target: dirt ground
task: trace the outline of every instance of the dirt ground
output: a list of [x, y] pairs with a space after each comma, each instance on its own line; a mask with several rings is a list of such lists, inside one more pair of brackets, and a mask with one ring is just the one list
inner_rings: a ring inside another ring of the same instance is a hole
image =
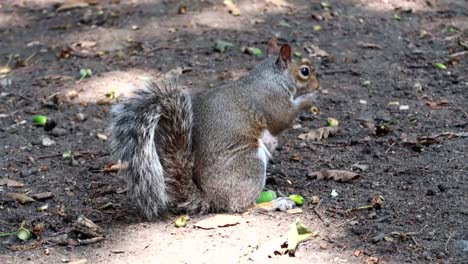
[[[8, 178], [25, 184], [19, 188], [0, 186], [0, 232], [14, 232], [24, 220], [26, 227], [39, 229], [31, 241], [21, 242], [14, 236], [0, 238], [0, 263], [59, 263], [87, 258], [88, 263], [258, 263], [251, 258], [257, 247], [286, 234], [290, 224], [298, 217], [319, 235], [299, 247], [296, 257], [275, 256], [264, 263], [468, 263], [468, 252], [458, 245], [468, 239], [468, 7], [466, 0], [413, 0], [285, 1], [289, 6], [278, 6], [279, 1], [233, 1], [240, 8], [240, 16], [232, 16], [222, 1], [127, 1], [111, 0], [84, 7], [61, 11], [55, 0], [5, 0], [0, 2], [0, 179]], [[320, 114], [306, 112], [299, 117], [294, 128], [285, 133], [268, 171], [267, 188], [287, 194], [301, 194], [307, 199], [301, 215], [291, 215], [281, 212], [243, 215], [247, 222], [235, 226], [211, 230], [197, 229], [192, 224], [209, 216], [192, 216], [186, 228], [175, 229], [170, 215], [157, 222], [144, 222], [126, 197], [124, 180], [114, 172], [104, 172], [105, 165], [112, 164], [106, 139], [109, 106], [105, 94], [114, 91], [117, 96], [128, 93], [150, 76], [158, 76], [174, 69], [182, 69], [181, 84], [194, 91], [201, 91], [242, 76], [261, 59], [242, 52], [242, 46], [259, 47], [265, 52], [266, 43], [272, 36], [289, 43], [304, 56], [312, 57], [323, 89], [317, 103]], [[84, 215], [103, 228], [106, 239], [98, 243], [79, 246], [56, 241], [68, 233], [74, 239], [73, 224], [80, 215]], [[297, 135], [325, 125], [329, 116], [340, 120], [340, 133], [320, 141], [303, 141]], [[312, 179], [309, 174], [324, 169], [355, 171], [362, 175], [359, 179], [348, 183]], [[24, 204], [11, 200], [7, 194], [13, 192], [31, 195], [50, 191], [54, 197]], [[41, 113], [56, 121], [58, 129], [49, 132], [33, 125], [32, 116]], [[384, 197], [382, 209], [351, 210], [366, 205], [371, 197]], [[235, 45], [223, 53], [214, 51], [213, 44], [219, 38]], [[73, 162], [62, 159], [62, 153], [69, 150], [76, 154]], [[92, 69], [92, 77], [80, 80], [80, 69]], [[312, 195], [322, 199], [318, 207], [311, 203]], [[37, 211], [43, 205], [48, 205], [47, 210]], [[330, 196], [333, 189], [338, 193], [337, 197]]]

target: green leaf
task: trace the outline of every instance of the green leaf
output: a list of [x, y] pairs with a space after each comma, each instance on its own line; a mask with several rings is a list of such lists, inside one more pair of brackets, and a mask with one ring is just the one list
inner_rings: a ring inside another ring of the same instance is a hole
[[104, 95], [106, 96], [106, 97], [110, 99], [115, 99], [115, 91], [110, 91]]
[[313, 28], [314, 31], [321, 31], [322, 30], [322, 26], [320, 25], [314, 25]]
[[174, 223], [177, 228], [184, 227], [187, 225], [187, 218], [185, 216], [181, 216], [177, 218], [174, 222]]
[[447, 32], [451, 33], [460, 31], [460, 29], [456, 27], [452, 26], [450, 26], [447, 28]]
[[73, 155], [72, 151], [70, 150], [65, 151], [62, 155], [62, 157], [64, 160], [68, 160], [72, 159]]
[[31, 232], [27, 229], [23, 227], [20, 227], [17, 231], [17, 233], [16, 234], [19, 239], [24, 241], [29, 240], [31, 236]]
[[214, 47], [215, 51], [217, 51], [223, 53], [229, 49], [230, 48], [234, 47], [234, 44], [231, 43], [226, 41], [220, 40], [216, 40], [215, 43]]
[[44, 126], [46, 124], [47, 118], [46, 116], [42, 115], [34, 115], [32, 119], [33, 119], [33, 123], [38, 126]]
[[269, 202], [277, 198], [276, 192], [269, 190], [270, 191], [261, 192], [258, 197], [256, 201], [257, 204], [262, 203]]
[[339, 125], [339, 121], [335, 118], [327, 118], [327, 126], [334, 127], [335, 127]]
[[394, 14], [393, 19], [399, 21], [401, 20], [401, 18], [398, 14]]
[[301, 195], [293, 194], [294, 195], [290, 195], [289, 198], [293, 201], [294, 201], [296, 205], [301, 206], [299, 205], [303, 205], [304, 201], [304, 199]]
[[362, 82], [362, 86], [367, 87], [371, 84], [370, 80], [366, 80]]
[[302, 53], [298, 51], [296, 51], [292, 54], [296, 57], [301, 58], [302, 57]]
[[80, 79], [84, 79], [87, 75], [87, 73], [86, 69], [80, 69], [79, 75], [80, 73]]
[[296, 221], [290, 225], [290, 228], [288, 232], [288, 249], [290, 253], [294, 253], [299, 243], [304, 241], [310, 238], [313, 233], [312, 232], [308, 227], [301, 223], [299, 219], [296, 219]]
[[439, 69], [444, 70], [446, 69], [446, 66], [442, 63], [435, 63], [434, 66]]
[[261, 50], [259, 48], [253, 47], [252, 49], [251, 47], [252, 53], [253, 55], [257, 56], [261, 56], [263, 54]]
[[91, 77], [92, 76], [92, 72], [91, 69], [86, 69], [86, 73], [87, 77]]

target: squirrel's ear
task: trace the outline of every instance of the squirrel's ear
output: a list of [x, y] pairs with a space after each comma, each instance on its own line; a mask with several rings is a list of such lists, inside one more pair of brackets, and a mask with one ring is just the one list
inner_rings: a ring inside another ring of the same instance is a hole
[[292, 58], [291, 53], [291, 47], [287, 44], [285, 44], [281, 46], [277, 63], [282, 69], [286, 69], [291, 63]]
[[277, 40], [274, 38], [273, 38], [269, 40], [267, 47], [267, 56], [275, 54], [278, 54], [280, 49], [279, 48], [277, 44]]

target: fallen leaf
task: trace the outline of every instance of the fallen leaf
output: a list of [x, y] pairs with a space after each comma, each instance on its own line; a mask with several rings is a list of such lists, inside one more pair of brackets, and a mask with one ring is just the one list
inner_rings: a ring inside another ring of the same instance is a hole
[[24, 187], [26, 185], [23, 183], [19, 182], [6, 178], [1, 178], [0, 181], [0, 186], [6, 185], [7, 187], [18, 188]]
[[188, 218], [185, 216], [180, 216], [174, 220], [174, 223], [177, 228], [184, 227], [188, 224], [187, 223]]
[[205, 219], [198, 222], [193, 226], [204, 229], [215, 229], [221, 227], [227, 227], [245, 223], [245, 221], [241, 216], [233, 215], [226, 215], [222, 214], [224, 215], [216, 215], [216, 216]]
[[361, 255], [361, 251], [358, 249], [354, 251], [354, 255], [355, 257], [359, 257]]
[[288, 245], [289, 255], [293, 255], [297, 248], [300, 242], [302, 242], [310, 238], [313, 232], [306, 226], [305, 225], [301, 223], [299, 219], [296, 219], [296, 221], [290, 225], [290, 228], [288, 234]]
[[360, 175], [356, 173], [348, 171], [340, 170], [321, 170], [321, 171], [309, 173], [308, 176], [312, 178], [316, 178], [320, 180], [324, 179], [331, 180], [339, 182], [346, 182], [360, 177]]
[[32, 231], [35, 236], [40, 236], [43, 232], [45, 228], [45, 227], [44, 223], [36, 223], [33, 228]]
[[325, 127], [321, 127], [310, 131], [311, 132], [300, 134], [298, 137], [303, 140], [311, 140], [318, 141], [322, 139], [326, 139], [331, 135], [335, 134], [339, 131], [339, 127], [333, 126], [329, 126]]
[[33, 202], [36, 201], [36, 200], [24, 194], [18, 193], [9, 193], [5, 196], [22, 204], [24, 204], [29, 202]]
[[224, 0], [224, 4], [228, 7], [229, 11], [230, 14], [234, 16], [238, 16], [240, 15], [240, 11], [238, 7], [230, 0]]
[[448, 100], [444, 99], [437, 101], [426, 100], [426, 104], [429, 105], [430, 108], [434, 110], [438, 110], [444, 108], [442, 107], [448, 105]]
[[73, 224], [73, 230], [84, 235], [89, 238], [102, 237], [103, 233], [103, 232], [102, 228], [97, 225], [92, 221], [88, 219], [84, 216], [83, 215], [79, 215], [77, 219]]

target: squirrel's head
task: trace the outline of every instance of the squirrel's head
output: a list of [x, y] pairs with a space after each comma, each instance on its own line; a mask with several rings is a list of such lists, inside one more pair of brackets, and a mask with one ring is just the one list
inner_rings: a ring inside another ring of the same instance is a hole
[[278, 47], [276, 39], [272, 38], [268, 43], [267, 53], [268, 55], [273, 54], [277, 56], [276, 65], [283, 71], [287, 71], [289, 75], [295, 86], [296, 90], [294, 96], [298, 96], [304, 94], [311, 93], [315, 91], [320, 88], [320, 84], [315, 75], [315, 70], [310, 60], [306, 58], [302, 58], [298, 60], [293, 60], [291, 48], [288, 44], [284, 44], [280, 47]]

